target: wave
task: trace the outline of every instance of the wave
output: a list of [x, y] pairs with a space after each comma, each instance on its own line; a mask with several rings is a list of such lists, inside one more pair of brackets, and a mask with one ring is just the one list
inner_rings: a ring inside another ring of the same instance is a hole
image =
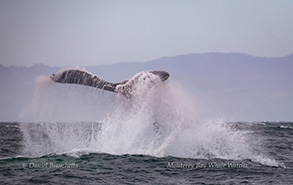
[[293, 129], [293, 127], [291, 126], [280, 125], [279, 127], [283, 129]]
[[[31, 106], [22, 113], [24, 120], [33, 119], [33, 122], [26, 122], [19, 125], [24, 137], [24, 147], [23, 154], [30, 156], [40, 156], [52, 153], [67, 153], [78, 156], [80, 152], [108, 153], [116, 155], [131, 154], [140, 154], [160, 157], [171, 156], [185, 158], [208, 159], [216, 158], [238, 160], [249, 159], [266, 165], [277, 166], [276, 161], [266, 156], [263, 148], [260, 147], [260, 140], [256, 139], [249, 133], [233, 128], [223, 120], [196, 120], [196, 105], [192, 96], [176, 83], [162, 83], [155, 78], [148, 81], [142, 81], [138, 83], [130, 99], [122, 95], [106, 92], [96, 89], [71, 85], [61, 85], [52, 83], [45, 78], [41, 78], [38, 82], [33, 101]], [[157, 86], [149, 85], [155, 81]], [[75, 121], [77, 120], [88, 120], [86, 121]]]

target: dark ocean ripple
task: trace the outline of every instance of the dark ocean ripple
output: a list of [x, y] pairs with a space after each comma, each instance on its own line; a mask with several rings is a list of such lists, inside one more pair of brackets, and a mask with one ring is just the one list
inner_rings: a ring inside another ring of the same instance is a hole
[[145, 155], [114, 155], [103, 153], [94, 153], [83, 151], [61, 154], [51, 154], [37, 157], [25, 156], [22, 152], [24, 147], [22, 143], [23, 135], [19, 128], [19, 123], [0, 123], [0, 141], [1, 145], [0, 154], [0, 184], [293, 184], [293, 123], [264, 123], [230, 123], [234, 129], [247, 131], [251, 131], [253, 135], [262, 138], [262, 144], [269, 156], [277, 162], [278, 166], [270, 165], [265, 165], [259, 162], [252, 161], [251, 159], [235, 160], [223, 159], [215, 158], [201, 159], [181, 158], [169, 156], [163, 157], [157, 157]]

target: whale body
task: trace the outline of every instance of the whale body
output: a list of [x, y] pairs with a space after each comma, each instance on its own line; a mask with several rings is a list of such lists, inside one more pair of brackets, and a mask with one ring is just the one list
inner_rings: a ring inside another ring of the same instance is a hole
[[135, 84], [142, 81], [151, 81], [155, 78], [159, 78], [161, 82], [163, 82], [169, 78], [170, 74], [164, 71], [144, 71], [137, 74], [132, 78], [119, 83], [111, 83], [104, 80], [91, 73], [84, 70], [78, 69], [70, 69], [62, 71], [60, 73], [56, 74], [51, 74], [50, 79], [57, 83], [78, 84], [82, 85], [89, 86], [117, 93], [120, 93], [126, 96], [126, 97], [130, 97], [133, 90], [135, 90]]

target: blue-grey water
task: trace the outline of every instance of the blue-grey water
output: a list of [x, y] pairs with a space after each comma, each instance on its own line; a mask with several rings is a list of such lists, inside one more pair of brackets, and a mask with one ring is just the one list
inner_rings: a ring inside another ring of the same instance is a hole
[[[51, 139], [46, 131], [38, 133], [32, 133], [37, 140], [33, 146], [38, 147], [43, 147], [44, 154], [41, 154], [38, 150], [31, 147], [30, 152], [26, 151], [29, 143], [29, 141], [24, 138], [27, 130], [34, 131], [40, 131], [38, 127], [44, 128], [42, 124], [38, 123], [0, 123], [0, 141], [1, 145], [0, 154], [0, 184], [239, 184], [243, 183], [254, 184], [293, 184], [293, 123], [279, 122], [261, 122], [259, 123], [240, 122], [236, 123], [225, 123], [235, 131], [249, 133], [250, 137], [258, 138], [262, 142], [258, 152], [254, 153], [261, 158], [254, 158], [250, 156], [237, 159], [222, 158], [214, 157], [207, 152], [206, 156], [196, 157], [157, 156], [137, 154], [112, 154], [90, 151], [80, 148], [71, 151], [57, 152], [53, 148], [55, 144], [49, 144]], [[86, 126], [94, 124], [98, 129], [99, 123], [78, 123]], [[73, 123], [64, 123], [59, 125], [59, 129], [61, 129]], [[51, 153], [47, 147], [52, 148]], [[197, 153], [200, 151], [193, 151]]]

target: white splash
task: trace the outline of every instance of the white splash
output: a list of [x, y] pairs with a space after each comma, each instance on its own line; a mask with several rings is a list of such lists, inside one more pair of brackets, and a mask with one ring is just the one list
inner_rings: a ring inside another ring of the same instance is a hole
[[147, 78], [149, 80], [138, 80], [135, 85], [135, 90], [131, 92], [131, 99], [123, 95], [104, 91], [97, 89], [75, 85], [61, 85], [42, 79], [38, 83], [32, 106], [24, 112], [23, 117], [32, 118], [35, 123], [24, 123], [20, 125], [24, 135], [25, 154], [36, 156], [52, 153], [74, 153], [81, 151], [100, 152], [114, 154], [143, 154], [161, 157], [166, 156], [173, 156], [187, 158], [218, 158], [239, 160], [248, 159], [268, 165], [277, 165], [275, 161], [261, 155], [258, 146], [246, 132], [230, 128], [224, 121], [218, 120], [202, 121], [196, 120], [196, 108], [193, 98], [178, 85], [167, 82], [162, 82], [154, 75]]

